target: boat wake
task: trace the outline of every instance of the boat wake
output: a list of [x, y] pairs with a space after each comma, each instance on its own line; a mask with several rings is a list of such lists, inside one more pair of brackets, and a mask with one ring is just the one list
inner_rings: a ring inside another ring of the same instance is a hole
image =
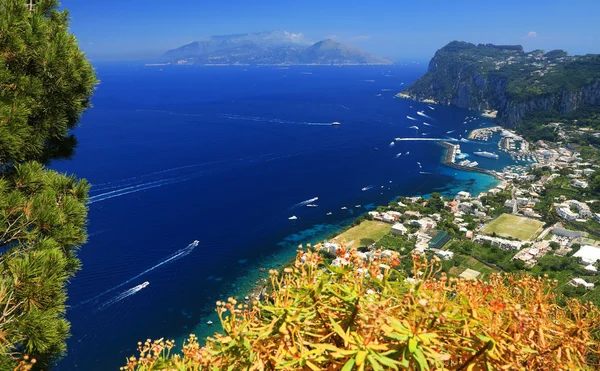
[[418, 111], [417, 114], [423, 117], [433, 120], [435, 120], [434, 118], [426, 114], [422, 111]]
[[430, 109], [433, 110], [435, 110], [435, 108], [430, 106], [426, 106]]
[[396, 158], [398, 158], [402, 156], [402, 153], [398, 153], [395, 157]]
[[371, 185], [364, 187], [360, 190], [365, 191], [372, 189], [374, 186], [374, 185]]
[[432, 127], [435, 126], [426, 122], [421, 123], [426, 126]]
[[395, 138], [396, 141], [444, 141], [453, 142], [457, 142], [460, 140], [453, 138]]
[[117, 303], [123, 300], [128, 297], [133, 295], [140, 291], [149, 285], [148, 281], [145, 282], [121, 293], [110, 299], [98, 307], [96, 311], [100, 311], [105, 309], [112, 305]]
[[303, 206], [305, 206], [311, 204], [319, 199], [318, 197], [314, 197], [314, 198], [309, 199], [298, 203], [293, 206], [292, 208]]
[[455, 132], [454, 131], [456, 130], [451, 130], [449, 131], [445, 132], [448, 134]]
[[111, 288], [100, 293], [89, 299], [85, 300], [73, 308], [92, 302], [96, 300], [101, 297], [107, 294], [128, 284], [146, 274], [164, 265], [177, 260], [189, 254], [198, 246], [199, 242], [196, 240], [184, 248], [177, 251], [166, 259], [151, 267], [147, 269], [135, 276]]
[[417, 121], [419, 120], [410, 116], [406, 116], [409, 120]]
[[173, 178], [169, 178], [130, 186], [118, 189], [92, 196], [89, 198], [88, 203], [91, 204], [113, 198], [150, 189], [181, 182], [185, 181], [189, 179], [188, 177], [177, 177]]

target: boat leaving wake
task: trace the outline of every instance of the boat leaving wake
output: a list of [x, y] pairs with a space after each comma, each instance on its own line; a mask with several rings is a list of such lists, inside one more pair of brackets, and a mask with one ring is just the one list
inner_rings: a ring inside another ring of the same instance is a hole
[[365, 191], [372, 189], [374, 186], [374, 185], [371, 185], [364, 187], [360, 190]]
[[164, 265], [179, 259], [189, 254], [198, 246], [199, 242], [197, 239], [190, 244], [184, 248], [177, 251], [168, 258], [149, 268], [135, 276], [113, 287], [98, 294], [93, 297], [82, 302], [73, 308], [77, 307], [81, 305], [86, 304], [95, 300], [111, 292], [128, 284], [146, 274]]
[[128, 297], [133, 295], [140, 291], [149, 285], [149, 281], [147, 281], [143, 283], [125, 291], [117, 295], [104, 303], [99, 307], [98, 307], [97, 311], [99, 311], [103, 310], [112, 305], [123, 300]]
[[456, 130], [451, 130], [449, 131], [445, 132], [448, 134], [455, 132], [454, 131]]
[[418, 121], [417, 119], [410, 116], [406, 116], [409, 120]]
[[318, 197], [314, 197], [314, 198], [309, 199], [296, 204], [291, 208], [293, 208], [301, 206], [305, 206], [309, 204], [311, 204], [319, 199]]

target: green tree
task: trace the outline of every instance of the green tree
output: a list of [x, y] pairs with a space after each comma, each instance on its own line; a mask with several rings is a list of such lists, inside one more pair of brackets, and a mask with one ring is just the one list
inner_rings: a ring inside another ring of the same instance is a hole
[[0, 0], [0, 255], [0, 306], [3, 310], [0, 319], [0, 369], [12, 369], [28, 355], [37, 360], [36, 367], [46, 369], [66, 351], [65, 341], [69, 334], [69, 324], [65, 318], [66, 282], [80, 267], [76, 249], [86, 241], [87, 199], [88, 186], [87, 182], [46, 169], [42, 163], [72, 154], [76, 141], [69, 131], [77, 125], [81, 114], [90, 104], [90, 99], [96, 81], [93, 69], [78, 46], [75, 37], [68, 33], [68, 13], [57, 9], [57, 0]]

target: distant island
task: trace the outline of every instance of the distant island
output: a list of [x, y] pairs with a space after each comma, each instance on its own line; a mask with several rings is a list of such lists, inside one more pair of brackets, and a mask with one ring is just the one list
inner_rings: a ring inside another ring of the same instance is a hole
[[305, 41], [299, 34], [293, 34], [286, 31], [270, 31], [266, 32], [217, 36], [212, 36], [204, 40], [196, 41], [166, 52], [161, 59], [162, 63], [178, 65], [384, 65], [393, 64], [390, 60], [366, 52], [354, 46], [341, 43], [328, 39], [314, 43]]
[[403, 97], [472, 109], [497, 111], [498, 120], [506, 126], [513, 127], [531, 113], [545, 111], [563, 115], [594, 106], [600, 105], [600, 55], [569, 56], [562, 50], [525, 52], [520, 45], [473, 44], [459, 41], [453, 41], [437, 51], [434, 57], [430, 61], [427, 73], [399, 94]]

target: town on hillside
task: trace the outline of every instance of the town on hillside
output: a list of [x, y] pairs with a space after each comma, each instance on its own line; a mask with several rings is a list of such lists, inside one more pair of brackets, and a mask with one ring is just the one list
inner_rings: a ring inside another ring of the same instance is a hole
[[[496, 127], [476, 130], [469, 134], [471, 139], [488, 140], [493, 132], [502, 132], [497, 146], [517, 160], [529, 161], [527, 165], [511, 165], [500, 171], [485, 171], [500, 180], [497, 186], [475, 196], [462, 190], [451, 198], [434, 193], [427, 197], [400, 197], [386, 206], [381, 206], [359, 218], [342, 232], [329, 238], [317, 246], [333, 265], [346, 265], [348, 261], [343, 253], [348, 246], [357, 248], [365, 260], [377, 252], [384, 255], [400, 254], [400, 268], [409, 277], [412, 270], [412, 255], [416, 254], [439, 258], [444, 272], [452, 276], [485, 279], [494, 273], [522, 271], [556, 280], [559, 290], [566, 297], [578, 297], [600, 305], [600, 226], [600, 165], [597, 152], [587, 148], [540, 140], [532, 143], [512, 130]], [[446, 164], [453, 165], [460, 154], [460, 144], [447, 144]], [[473, 171], [480, 168], [460, 166]]]

